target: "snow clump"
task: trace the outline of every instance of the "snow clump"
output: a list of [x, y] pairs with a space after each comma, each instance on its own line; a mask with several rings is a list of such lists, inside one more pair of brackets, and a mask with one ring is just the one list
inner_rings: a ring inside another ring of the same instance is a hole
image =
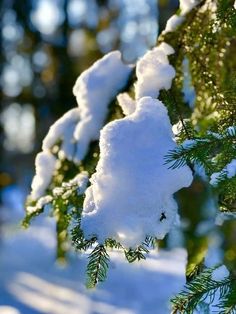
[[101, 131], [100, 144], [100, 158], [95, 172], [90, 179], [91, 185], [86, 191], [81, 224], [85, 238], [97, 237], [99, 243], [103, 243], [106, 238], [113, 238], [126, 247], [135, 247], [143, 242], [148, 235], [162, 239], [176, 220], [177, 210], [177, 204], [172, 195], [182, 188], [190, 185], [192, 181], [192, 173], [187, 166], [176, 169], [169, 169], [165, 162], [164, 157], [168, 151], [176, 147], [167, 110], [161, 101], [149, 97], [145, 97], [137, 101], [135, 112], [122, 119], [113, 121], [106, 125]]
[[45, 152], [41, 152], [36, 156], [35, 165], [36, 169], [36, 173], [33, 179], [31, 187], [32, 187], [31, 198], [34, 200], [36, 200], [44, 195], [45, 192], [50, 183], [55, 169], [57, 159], [50, 152], [44, 151]]
[[212, 280], [217, 281], [217, 282], [225, 280], [229, 275], [229, 272], [225, 265], [222, 265], [218, 267], [212, 272], [211, 278], [212, 276]]
[[90, 142], [99, 139], [99, 132], [105, 121], [108, 111], [108, 106], [112, 100], [117, 94], [126, 84], [132, 69], [132, 66], [126, 65], [121, 61], [121, 53], [118, 51], [113, 51], [104, 56], [103, 58], [93, 64], [92, 67], [82, 73], [77, 80], [73, 89], [73, 92], [76, 97], [79, 108], [80, 120], [74, 131], [74, 137], [77, 143], [77, 146], [75, 160], [80, 161], [84, 158], [88, 150]]
[[225, 166], [220, 172], [213, 173], [211, 176], [210, 180], [210, 184], [214, 186], [217, 186], [220, 181], [226, 177], [229, 178], [229, 179], [234, 177], [235, 175], [236, 177], [236, 159], [233, 159], [230, 163]]
[[135, 84], [135, 97], [137, 100], [143, 97], [148, 96], [155, 98], [159, 96], [159, 91], [162, 89], [170, 89], [172, 82], [172, 80], [175, 76], [175, 69], [169, 64], [168, 55], [173, 54], [174, 50], [171, 46], [163, 42], [161, 45], [149, 51], [137, 62], [136, 71], [137, 81]]
[[99, 60], [95, 62], [92, 66], [81, 74], [77, 80], [73, 89], [73, 92], [76, 97], [78, 103], [78, 107], [70, 110], [52, 125], [43, 142], [42, 148], [43, 152], [39, 153], [36, 158], [36, 174], [33, 179], [32, 186], [31, 199], [36, 200], [44, 195], [52, 179], [56, 166], [56, 159], [51, 150], [55, 144], [60, 144], [59, 158], [71, 160], [78, 163], [84, 158], [92, 141], [99, 139], [99, 132], [102, 127], [108, 112], [108, 105], [117, 94], [126, 84], [132, 70], [132, 66], [124, 64], [121, 58], [121, 54], [118, 50], [109, 53]]

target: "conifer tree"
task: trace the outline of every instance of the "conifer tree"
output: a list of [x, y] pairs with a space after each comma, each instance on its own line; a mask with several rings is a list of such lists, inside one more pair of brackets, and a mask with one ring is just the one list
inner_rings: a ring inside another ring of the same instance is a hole
[[[209, 241], [206, 235], [198, 237], [196, 245], [186, 241], [186, 247], [189, 254], [186, 273], [187, 283], [185, 289], [172, 300], [173, 313], [211, 313], [210, 306], [214, 302], [217, 313], [236, 313], [236, 250], [233, 238], [236, 201], [236, 63], [235, 56], [236, 14], [235, 4], [228, 0], [209, 0], [195, 1], [181, 0], [179, 11], [168, 20], [165, 30], [158, 36], [157, 45], [137, 62], [136, 66], [124, 64], [118, 51], [109, 53], [81, 75], [74, 86], [73, 92], [77, 99], [78, 107], [68, 112], [52, 126], [43, 143], [42, 150], [36, 158], [36, 174], [33, 181], [31, 194], [28, 199], [24, 226], [28, 226], [32, 218], [47, 210], [55, 218], [57, 229], [57, 258], [64, 261], [71, 242], [76, 251], [91, 251], [87, 268], [88, 287], [94, 287], [97, 283], [105, 280], [109, 264], [109, 250], [116, 249], [123, 251], [128, 262], [144, 259], [150, 249], [156, 248], [175, 223], [178, 206], [172, 195], [185, 186], [178, 197], [181, 215], [181, 193], [187, 195], [187, 200], [191, 203], [191, 188], [199, 181], [208, 193], [202, 197], [211, 198], [217, 207], [211, 232], [222, 232], [225, 243], [225, 251], [231, 252], [220, 264], [210, 265], [207, 261]], [[193, 214], [197, 221], [203, 220], [200, 208]], [[189, 239], [196, 230], [193, 220], [192, 229], [187, 235]]]

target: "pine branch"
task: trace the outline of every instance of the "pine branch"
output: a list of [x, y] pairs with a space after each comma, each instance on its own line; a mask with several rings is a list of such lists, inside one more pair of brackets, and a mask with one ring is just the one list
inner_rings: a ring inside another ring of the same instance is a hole
[[145, 253], [146, 255], [149, 252], [147, 248], [145, 246], [141, 245], [136, 248], [137, 249], [131, 249], [123, 251], [125, 252], [125, 256], [129, 263], [132, 263], [137, 260], [140, 261], [142, 259], [146, 259]]
[[229, 292], [221, 299], [219, 304], [218, 306], [220, 310], [219, 314], [235, 314], [236, 312], [236, 280], [232, 281], [229, 288]]
[[90, 254], [89, 257], [89, 262], [87, 266], [87, 282], [86, 286], [89, 288], [94, 288], [98, 282], [102, 282], [106, 279], [109, 261], [109, 256], [104, 246], [99, 244], [93, 250]]
[[156, 245], [156, 239], [150, 236], [147, 236], [144, 242], [135, 249], [129, 248], [131, 249], [127, 250], [124, 249], [125, 256], [129, 263], [132, 263], [137, 260], [139, 261], [143, 259], [147, 259], [145, 255], [149, 253], [149, 248], [154, 248]]
[[95, 237], [90, 238], [92, 239], [85, 239], [83, 233], [83, 232], [80, 226], [80, 220], [79, 218], [79, 223], [72, 229], [71, 234], [71, 238], [73, 246], [79, 251], [86, 251], [93, 246], [93, 245], [97, 240], [97, 238]]
[[197, 163], [203, 166], [208, 173], [212, 173], [217, 168], [215, 162], [212, 162], [212, 158], [216, 156], [219, 152], [225, 157], [222, 152], [226, 151], [228, 155], [226, 155], [229, 161], [230, 151], [232, 151], [232, 156], [235, 156], [236, 150], [234, 146], [234, 142], [236, 141], [236, 135], [235, 130], [233, 127], [231, 132], [227, 129], [221, 134], [209, 132], [203, 136], [198, 138], [194, 138], [189, 141], [186, 141], [180, 145], [175, 149], [170, 151], [165, 157], [165, 164], [171, 164], [169, 168], [173, 169], [181, 167], [188, 163]]
[[208, 169], [209, 171], [212, 170], [212, 165], [209, 159], [210, 152], [213, 148], [210, 146], [215, 144], [211, 142], [207, 139], [201, 139], [194, 139], [190, 142], [186, 142], [175, 149], [170, 151], [165, 157], [165, 164], [170, 164], [169, 168], [174, 169], [181, 167], [189, 163], [197, 163], [204, 166], [204, 168]]
[[193, 280], [186, 284], [185, 288], [181, 293], [171, 300], [173, 307], [173, 313], [177, 313], [192, 314], [199, 304], [204, 301], [209, 296], [211, 304], [214, 300], [216, 295], [216, 291], [219, 291], [220, 295], [220, 299], [225, 298], [232, 290], [231, 285], [233, 280], [228, 277], [220, 281], [216, 281], [212, 280], [211, 275], [214, 269], [214, 268], [210, 269], [205, 269], [200, 275], [196, 276]]
[[106, 239], [104, 244], [106, 248], [117, 249], [124, 249], [124, 248], [120, 243], [113, 239], [109, 238], [107, 239]]

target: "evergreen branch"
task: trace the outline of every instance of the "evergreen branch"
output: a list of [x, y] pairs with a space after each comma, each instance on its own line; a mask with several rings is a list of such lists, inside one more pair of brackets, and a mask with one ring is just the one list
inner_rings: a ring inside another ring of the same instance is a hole
[[27, 228], [29, 227], [32, 220], [32, 219], [36, 217], [42, 213], [43, 213], [44, 209], [42, 208], [44, 207], [34, 210], [36, 211], [30, 212], [26, 212], [25, 216], [22, 221], [21, 223], [22, 227]]
[[153, 249], [156, 247], [157, 247], [158, 243], [158, 242], [157, 238], [150, 236], [146, 236], [146, 238], [144, 242], [142, 243], [147, 247]]
[[104, 244], [106, 248], [110, 248], [114, 249], [112, 248], [119, 249], [124, 249], [124, 248], [120, 243], [113, 239], [109, 238], [107, 239], [106, 239]]
[[230, 285], [229, 290], [229, 291], [220, 301], [220, 302], [218, 306], [220, 310], [219, 314], [235, 314], [236, 312], [236, 281], [234, 280], [233, 279]]
[[149, 247], [150, 247], [154, 248], [156, 244], [156, 239], [150, 236], [147, 236], [144, 242], [135, 249], [130, 248], [129, 250], [124, 250], [125, 256], [129, 263], [132, 263], [137, 260], [139, 261], [142, 259], [146, 259], [146, 257], [145, 255], [149, 253]]
[[211, 275], [215, 268], [211, 269], [205, 269], [201, 274], [197, 276], [191, 281], [187, 283], [183, 291], [181, 292], [174, 298], [171, 301], [173, 305], [173, 314], [176, 313], [192, 314], [194, 310], [202, 302], [209, 296], [211, 304], [215, 300], [216, 291], [219, 291], [220, 299], [227, 297], [227, 296], [231, 290], [232, 279], [228, 278], [224, 279], [220, 281], [216, 281], [212, 280]]
[[83, 232], [80, 226], [80, 221], [79, 219], [79, 223], [73, 228], [71, 232], [72, 244], [78, 251], [86, 251], [93, 246], [93, 245], [97, 240], [97, 238], [95, 236], [90, 239], [85, 239], [83, 233]]
[[169, 151], [165, 157], [165, 164], [172, 164], [168, 167], [172, 169], [181, 167], [189, 163], [197, 163], [201, 165], [210, 173], [214, 172], [217, 166], [212, 160], [218, 153], [222, 153], [226, 150], [228, 154], [227, 159], [229, 156], [229, 152], [232, 151], [232, 155], [235, 155], [236, 149], [234, 145], [236, 138], [235, 128], [229, 129], [231, 131], [227, 130], [220, 134], [212, 132], [208, 132], [204, 137], [191, 139], [184, 142], [173, 150]]
[[183, 144], [170, 151], [169, 152], [165, 157], [165, 164], [171, 164], [168, 168], [175, 169], [184, 166], [185, 164], [192, 163], [198, 163], [202, 165], [206, 168], [208, 169], [212, 169], [212, 166], [209, 160], [209, 152], [212, 150], [211, 145], [212, 143], [207, 139], [195, 139], [190, 142], [186, 142]]
[[80, 247], [82, 240], [83, 242], [83, 232], [80, 226], [81, 220], [82, 219], [79, 219], [79, 223], [71, 230], [71, 238], [73, 246], [77, 248], [76, 249], [80, 250], [82, 248]]
[[88, 258], [89, 258], [89, 264], [88, 262], [86, 273], [87, 271], [87, 282], [86, 286], [89, 288], [94, 288], [98, 282], [102, 282], [106, 279], [109, 261], [109, 256], [104, 246], [99, 244], [98, 244], [93, 250], [90, 254]]
[[191, 136], [187, 127], [184, 121], [184, 117], [183, 116], [180, 108], [173, 92], [166, 90], [162, 90], [162, 95], [166, 98], [168, 98], [168, 100], [166, 101], [170, 102], [170, 106], [174, 109], [176, 110], [177, 114], [179, 117], [179, 119], [181, 122], [183, 129], [185, 132], [187, 139], [190, 139], [191, 137]]
[[146, 258], [145, 254], [149, 252], [148, 249], [141, 245], [136, 248], [137, 249], [131, 249], [123, 251], [125, 252], [125, 256], [128, 262], [131, 263], [132, 263], [137, 260], [140, 261], [142, 259], [146, 259]]

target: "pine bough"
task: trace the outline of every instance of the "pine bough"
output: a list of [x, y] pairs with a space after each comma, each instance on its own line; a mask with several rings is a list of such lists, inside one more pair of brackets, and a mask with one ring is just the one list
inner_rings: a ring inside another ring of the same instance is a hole
[[[47, 210], [55, 217], [57, 229], [57, 258], [63, 262], [72, 242], [76, 250], [89, 252], [89, 260], [87, 268], [88, 287], [94, 287], [97, 283], [105, 280], [109, 263], [109, 250], [114, 249], [123, 251], [128, 262], [144, 259], [149, 250], [157, 246], [158, 242], [165, 237], [178, 218], [176, 201], [173, 196], [180, 189], [190, 186], [194, 175], [200, 175], [199, 168], [204, 169], [204, 180], [210, 184], [218, 196], [219, 211], [230, 213], [233, 218], [236, 207], [236, 79], [233, 75], [230, 67], [236, 66], [235, 60], [226, 63], [226, 58], [232, 53], [233, 39], [236, 32], [236, 11], [231, 2], [226, 0], [214, 1], [180, 0], [180, 10], [168, 20], [166, 28], [159, 36], [157, 46], [148, 52], [138, 60], [136, 67], [124, 64], [118, 51], [110, 52], [79, 76], [73, 89], [79, 106], [69, 111], [52, 126], [43, 142], [42, 151], [36, 156], [36, 172], [32, 185], [32, 191], [27, 200], [26, 215], [23, 224], [27, 227], [32, 218]], [[210, 313], [210, 305], [215, 298], [216, 307], [220, 313], [236, 313], [236, 286], [233, 268], [231, 274], [221, 278], [214, 277], [219, 267], [207, 268], [201, 259], [202, 268], [196, 265], [196, 270], [184, 289], [173, 301], [173, 313], [193, 313], [195, 309], [203, 313]]]

